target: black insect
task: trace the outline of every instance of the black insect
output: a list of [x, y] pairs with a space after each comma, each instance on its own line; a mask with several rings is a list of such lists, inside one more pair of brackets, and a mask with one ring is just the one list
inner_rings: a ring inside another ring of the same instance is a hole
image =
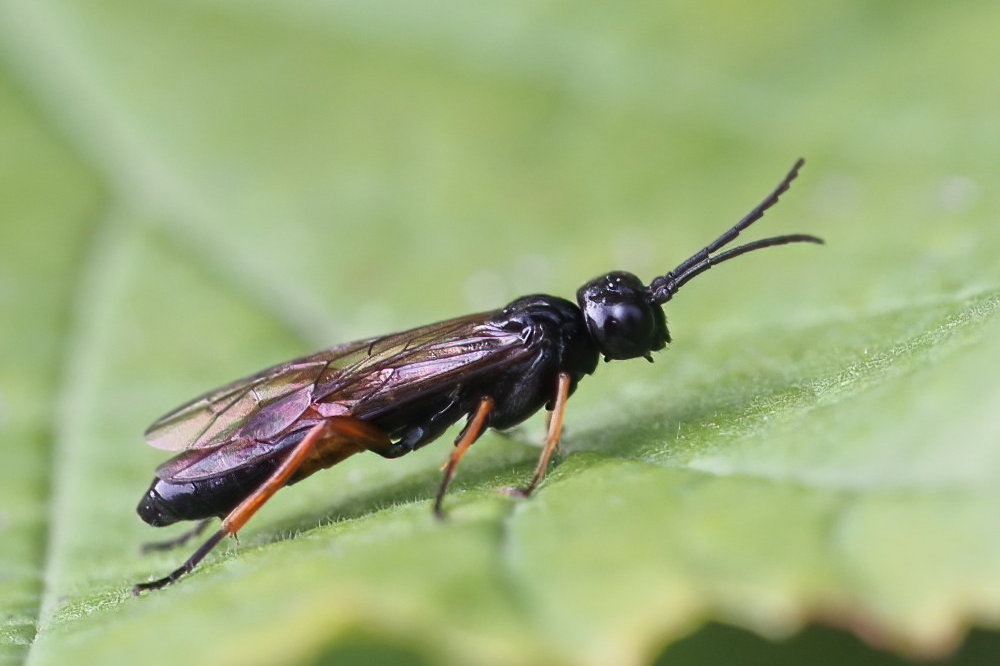
[[182, 452], [158, 467], [154, 481], [136, 509], [144, 521], [158, 527], [184, 520], [202, 520], [195, 530], [152, 548], [178, 546], [200, 532], [214, 516], [222, 519], [221, 527], [182, 566], [164, 578], [135, 586], [136, 593], [165, 586], [192, 570], [225, 536], [234, 535], [277, 490], [365, 450], [393, 459], [428, 444], [463, 417], [468, 417], [448, 460], [434, 504], [435, 513], [442, 516], [442, 499], [460, 459], [486, 428], [505, 429], [520, 423], [544, 406], [550, 411], [546, 439], [533, 477], [520, 492], [527, 497], [542, 481], [561, 434], [566, 401], [582, 378], [595, 371], [599, 358], [621, 360], [642, 357], [652, 361], [651, 352], [663, 349], [670, 339], [662, 306], [689, 280], [715, 265], [756, 249], [798, 242], [823, 243], [818, 237], [798, 234], [765, 238], [715, 254], [761, 217], [787, 189], [803, 164], [801, 158], [773, 191], [735, 226], [665, 275], [646, 285], [632, 273], [615, 271], [585, 283], [577, 292], [577, 303], [549, 295], [522, 296], [501, 309], [474, 314], [394, 334], [341, 345], [266, 370], [194, 399], [153, 423], [144, 435], [151, 446]]

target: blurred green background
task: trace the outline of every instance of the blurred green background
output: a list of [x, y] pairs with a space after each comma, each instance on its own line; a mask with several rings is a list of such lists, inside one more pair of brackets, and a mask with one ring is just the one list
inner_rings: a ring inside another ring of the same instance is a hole
[[[1000, 5], [994, 2], [658, 3], [513, 2], [0, 0], [0, 663], [200, 664], [479, 663], [508, 664], [898, 663], [951, 654], [956, 663], [997, 663], [1000, 618], [1000, 401], [998, 166], [1000, 158]], [[162, 412], [210, 387], [316, 348], [494, 307], [531, 291], [571, 296], [582, 281], [615, 268], [650, 278], [674, 266], [756, 204], [800, 154], [809, 160], [800, 178], [755, 234], [815, 233], [829, 245], [769, 250], [718, 269], [686, 287], [667, 312], [675, 342], [656, 362], [603, 364], [570, 401], [564, 457], [536, 498], [522, 503], [493, 491], [529, 475], [543, 427], [539, 418], [505, 436], [489, 435], [468, 455], [449, 500], [450, 522], [435, 524], [428, 507], [447, 443], [394, 462], [363, 455], [280, 494], [240, 536], [182, 584], [136, 600], [129, 585], [171, 570], [186, 552], [139, 557], [138, 543], [159, 537], [132, 512], [163, 453], [142, 445], [141, 430]], [[956, 654], [968, 627], [981, 627]]]

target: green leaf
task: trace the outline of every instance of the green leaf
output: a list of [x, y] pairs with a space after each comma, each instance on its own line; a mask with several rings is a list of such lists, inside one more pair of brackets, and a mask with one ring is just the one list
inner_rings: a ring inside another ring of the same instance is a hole
[[[314, 2], [0, 0], [0, 454], [0, 664], [421, 663], [543, 664], [670, 663], [838, 663], [865, 658], [883, 663], [947, 654], [978, 628], [957, 659], [996, 661], [1000, 616], [1000, 383], [1000, 235], [995, 188], [1000, 10], [995, 3], [762, 5]], [[135, 599], [130, 585], [171, 571], [188, 553], [138, 554], [139, 543], [162, 538], [132, 512], [164, 454], [142, 445], [142, 429], [165, 410], [215, 385], [316, 348], [497, 306], [531, 291], [570, 295], [584, 280], [611, 269], [630, 269], [646, 279], [668, 270], [755, 205], [800, 153], [810, 162], [756, 234], [816, 233], [828, 246], [777, 248], [729, 264], [687, 285], [667, 310], [674, 342], [656, 361], [603, 364], [570, 400], [563, 455], [536, 496], [524, 502], [495, 491], [530, 475], [543, 429], [542, 416], [506, 435], [488, 434], [465, 459], [447, 502], [449, 521], [433, 521], [429, 505], [448, 444], [436, 444], [395, 462], [362, 455], [278, 494], [233, 542], [220, 548], [181, 584]]]

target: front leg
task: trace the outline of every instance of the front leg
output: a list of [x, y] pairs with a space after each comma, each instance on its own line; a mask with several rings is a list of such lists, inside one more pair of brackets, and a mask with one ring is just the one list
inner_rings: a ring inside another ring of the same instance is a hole
[[531, 480], [526, 487], [510, 489], [510, 493], [517, 496], [528, 497], [534, 491], [544, 478], [553, 453], [559, 446], [563, 425], [565, 410], [570, 391], [571, 379], [569, 373], [559, 372], [555, 398], [548, 422], [547, 433], [542, 452]]

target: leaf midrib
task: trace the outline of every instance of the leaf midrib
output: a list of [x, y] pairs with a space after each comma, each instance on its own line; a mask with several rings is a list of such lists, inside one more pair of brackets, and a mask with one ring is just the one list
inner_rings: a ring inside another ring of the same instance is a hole
[[[320, 344], [317, 336], [332, 329], [328, 318], [302, 303], [289, 286], [279, 283], [270, 272], [251, 271], [251, 261], [212, 262], [208, 249], [232, 244], [210, 231], [211, 214], [199, 209], [195, 197], [175, 196], [182, 188], [150, 157], [148, 147], [116, 130], [128, 123], [107, 121], [101, 111], [112, 117], [107, 106], [93, 102], [102, 98], [94, 81], [88, 78], [54, 28], [59, 20], [36, 3], [7, 2], [0, 6], [1, 25], [18, 27], [4, 32], [3, 65], [16, 76], [38, 116], [82, 164], [98, 174], [111, 192], [110, 199], [119, 202], [143, 202], [138, 208], [166, 211], [172, 221], [131, 211], [131, 216], [107, 207], [95, 216], [86, 235], [91, 243], [81, 254], [75, 282], [64, 307], [61, 354], [53, 363], [52, 381], [53, 425], [42, 437], [48, 444], [45, 457], [50, 473], [41, 490], [48, 496], [48, 526], [38, 544], [40, 583], [31, 638], [26, 645], [23, 662], [30, 664], [36, 639], [56, 613], [59, 603], [57, 563], [60, 538], [60, 517], [71, 498], [66, 496], [64, 481], [72, 472], [66, 444], [80, 423], [89, 392], [83, 386], [95, 378], [94, 368], [87, 367], [102, 318], [96, 311], [109, 304], [109, 293], [116, 285], [107, 268], [109, 255], [122, 251], [126, 224], [110, 221], [118, 216], [151, 224], [154, 230], [197, 251], [188, 254], [276, 319], [304, 343]], [[92, 102], [69, 105], [59, 103], [68, 96]], [[241, 258], [234, 248], [228, 248], [228, 259]], [[235, 264], [240, 267], [227, 271], [222, 267]]]

